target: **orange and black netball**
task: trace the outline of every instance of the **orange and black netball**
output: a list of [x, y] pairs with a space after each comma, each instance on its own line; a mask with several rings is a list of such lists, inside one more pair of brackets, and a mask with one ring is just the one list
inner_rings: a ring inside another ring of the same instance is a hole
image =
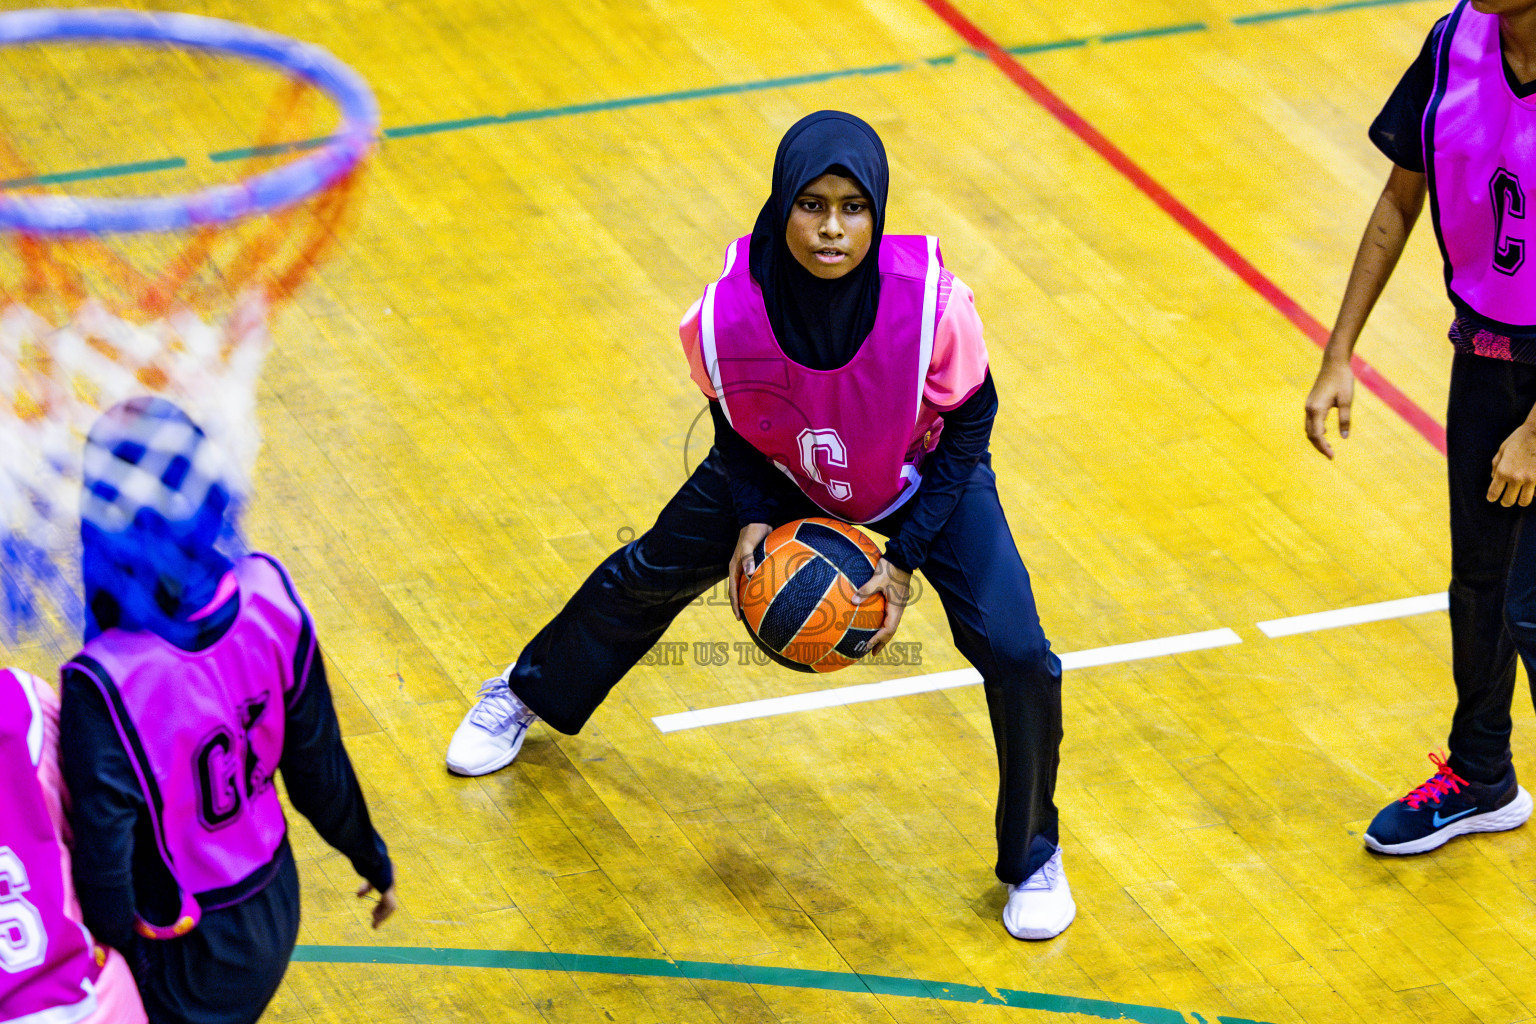
[[855, 592], [872, 577], [881, 556], [878, 547], [857, 528], [829, 518], [807, 518], [779, 526], [753, 552], [754, 571], [740, 582], [741, 611], [753, 640], [774, 662], [802, 672], [832, 672], [854, 663], [867, 653], [869, 642], [885, 619], [885, 598], [878, 593], [855, 605]]

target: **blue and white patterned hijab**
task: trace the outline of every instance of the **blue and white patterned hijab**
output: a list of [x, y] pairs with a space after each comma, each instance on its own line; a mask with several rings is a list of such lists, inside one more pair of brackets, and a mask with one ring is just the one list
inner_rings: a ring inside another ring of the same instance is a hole
[[142, 397], [127, 400], [106, 411], [91, 428], [84, 454], [81, 508], [82, 570], [86, 603], [85, 640], [90, 640], [107, 629], [148, 630], [179, 646], [192, 647], [201, 626], [194, 616], [213, 600], [221, 579], [233, 565], [227, 551], [238, 550], [227, 471], [221, 455], [197, 425], [179, 407], [162, 398]]

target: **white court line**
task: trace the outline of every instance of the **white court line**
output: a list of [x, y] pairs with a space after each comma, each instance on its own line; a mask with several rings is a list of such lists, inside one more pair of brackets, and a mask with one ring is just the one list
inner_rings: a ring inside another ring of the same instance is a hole
[[[975, 669], [970, 668], [879, 682], [810, 692], [653, 717], [653, 722], [663, 733], [836, 706], [865, 702], [981, 683], [981, 676]], [[1063, 669], [1075, 669], [1145, 659], [1242, 643], [1241, 638], [1230, 628], [1213, 630], [1060, 654]]]
[[1075, 652], [1060, 654], [1063, 669], [1076, 669], [1158, 657], [1242, 643], [1241, 637], [1228, 627], [1214, 630], [1122, 644]]
[[1268, 637], [1275, 638], [1302, 633], [1448, 610], [1448, 595], [1444, 592], [1415, 597], [1314, 613], [1257, 623], [1258, 628]]

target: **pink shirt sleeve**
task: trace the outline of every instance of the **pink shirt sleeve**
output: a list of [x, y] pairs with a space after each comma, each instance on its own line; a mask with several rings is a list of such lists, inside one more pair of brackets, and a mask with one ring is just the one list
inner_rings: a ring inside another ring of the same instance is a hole
[[690, 307], [679, 326], [679, 334], [689, 365], [691, 379], [698, 385], [708, 399], [718, 399], [702, 354], [700, 321], [702, 302], [702, 297]]
[[[21, 680], [36, 696], [42, 714], [43, 728], [42, 754], [36, 769], [46, 805], [60, 844], [60, 864], [65, 884], [65, 913], [73, 922], [82, 922], [82, 915], [74, 890], [69, 852], [72, 836], [66, 813], [69, 802], [59, 760], [59, 696], [49, 684], [33, 675]], [[97, 1009], [79, 1024], [144, 1024], [147, 1020], [132, 974], [124, 958], [116, 951], [98, 945], [95, 952], [104, 968], [96, 983]]]
[[924, 391], [924, 400], [939, 412], [947, 412], [964, 403], [983, 383], [988, 367], [988, 359], [981, 321], [975, 309], [974, 292], [960, 280], [945, 270], [941, 272], [940, 293], [941, 318], [935, 333], [934, 344]]

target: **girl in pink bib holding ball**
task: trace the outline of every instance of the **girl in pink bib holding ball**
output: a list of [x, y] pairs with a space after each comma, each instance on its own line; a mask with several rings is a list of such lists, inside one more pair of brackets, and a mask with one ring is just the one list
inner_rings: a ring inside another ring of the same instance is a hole
[[1334, 457], [1325, 433], [1328, 412], [1337, 407], [1340, 437], [1349, 437], [1353, 384], [1350, 360], [1354, 345], [1428, 197], [1454, 315], [1449, 334], [1455, 347], [1446, 424], [1450, 490], [1452, 570], [1449, 597], [1457, 701], [1448, 741], [1449, 759], [1432, 754], [1436, 774], [1378, 813], [1364, 836], [1367, 847], [1385, 854], [1414, 854], [1434, 849], [1459, 834], [1513, 829], [1530, 818], [1533, 798], [1517, 781], [1510, 745], [1517, 654], [1536, 684], [1536, 530], [1526, 522], [1536, 486], [1536, 207], [1536, 21], [1536, 0], [1462, 0], [1432, 30], [1421, 52], [1372, 126], [1372, 139], [1394, 165], [1359, 250], [1318, 376], [1306, 403], [1306, 433], [1321, 453]]
[[727, 245], [722, 275], [686, 313], [679, 331], [692, 378], [710, 405], [716, 444], [647, 532], [609, 557], [501, 675], [487, 682], [448, 746], [447, 765], [458, 774], [481, 775], [511, 763], [536, 718], [567, 734], [578, 731], [620, 678], [654, 645], [681, 610], [725, 579], [736, 608], [738, 580], [754, 568], [754, 550], [775, 525], [810, 516], [832, 516], [890, 537], [879, 566], [859, 593], [886, 595], [886, 620], [868, 642], [877, 651], [895, 635], [913, 571], [922, 572], [942, 603], [957, 645], [983, 677], [999, 762], [996, 875], [1009, 889], [1001, 917], [1010, 934], [1027, 939], [1050, 939], [1071, 924], [1076, 908], [1062, 867], [1055, 790], [1061, 732], [1061, 666], [1041, 629], [1028, 576], [1002, 512], [988, 449], [997, 400], [972, 292], [944, 266], [936, 237], [884, 235], [888, 168], [882, 141], [869, 125], [846, 112], [820, 111], [792, 125], [777, 149], [772, 192], [750, 234]]

